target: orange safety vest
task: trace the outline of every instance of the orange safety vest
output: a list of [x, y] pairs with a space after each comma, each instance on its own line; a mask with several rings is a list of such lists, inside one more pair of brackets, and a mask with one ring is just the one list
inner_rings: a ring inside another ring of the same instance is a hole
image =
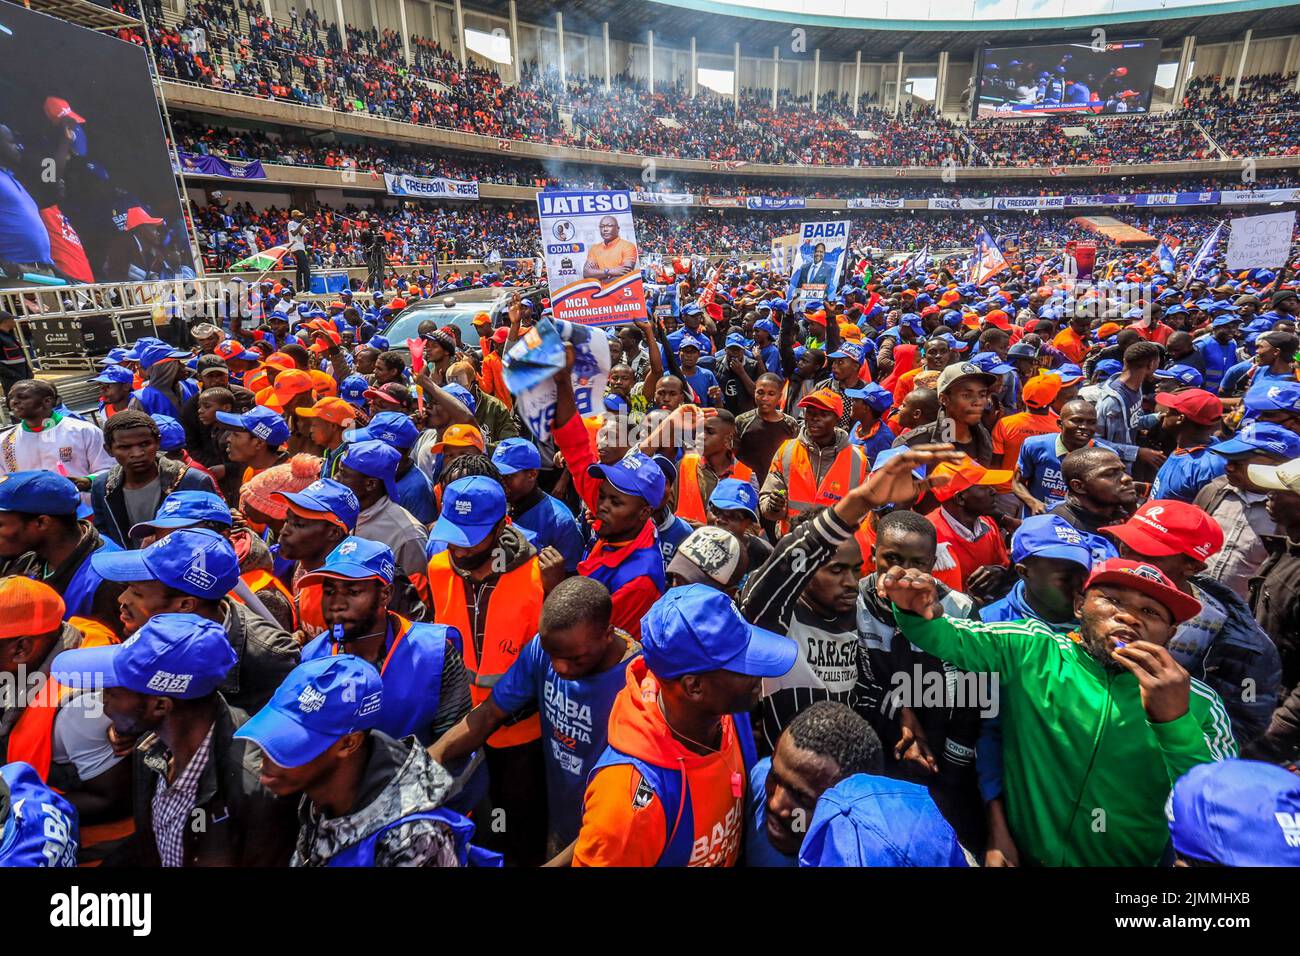
[[[22, 761], [32, 766], [43, 780], [48, 781], [52, 760], [54, 723], [61, 705], [71, 694], [50, 677], [24, 709], [10, 734], [5, 759], [9, 762]], [[98, 845], [126, 838], [135, 832], [134, 817], [129, 815], [125, 819], [80, 827], [80, 847], [83, 851]], [[83, 634], [82, 648], [102, 647], [119, 643], [119, 639], [109, 628], [95, 620], [73, 616], [67, 622]], [[100, 861], [96, 860], [82, 865], [97, 866]]]
[[[702, 495], [698, 479], [698, 469], [703, 457], [695, 452], [684, 456], [681, 463], [676, 514], [684, 520], [704, 523], [707, 518], [705, 502]], [[747, 481], [752, 479], [753, 473], [749, 467], [740, 462], [736, 461], [729, 477]]]
[[[289, 605], [293, 616], [294, 630], [299, 626], [299, 615], [297, 605], [292, 594], [278, 578], [268, 571], [259, 569], [241, 573], [240, 577], [254, 594], [269, 588], [276, 590], [283, 596]], [[244, 603], [237, 593], [233, 591], [229, 595], [240, 604]]]
[[[489, 697], [491, 690], [514, 662], [523, 648], [538, 632], [543, 595], [538, 558], [534, 556], [521, 566], [501, 575], [489, 599], [481, 660], [475, 648], [462, 579], [451, 566], [449, 551], [434, 555], [428, 565], [428, 582], [432, 595], [435, 622], [457, 628], [461, 635], [461, 654], [468, 674], [472, 701], [476, 707]], [[540, 718], [536, 713], [523, 721], [500, 728], [487, 739], [488, 746], [507, 747], [530, 742], [540, 737]]]
[[795, 437], [782, 443], [773, 459], [772, 468], [783, 476], [787, 490], [787, 517], [778, 524], [782, 534], [788, 533], [790, 519], [796, 514], [823, 505], [830, 505], [840, 500], [848, 491], [862, 483], [870, 471], [868, 460], [860, 447], [851, 444], [842, 449], [835, 461], [818, 486], [807, 450]]

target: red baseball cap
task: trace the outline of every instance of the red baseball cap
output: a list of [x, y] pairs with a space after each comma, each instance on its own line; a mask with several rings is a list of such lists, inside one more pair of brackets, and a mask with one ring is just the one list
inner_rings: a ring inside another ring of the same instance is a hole
[[504, 344], [507, 340], [509, 336], [509, 329], [505, 327], [501, 327], [494, 331], [491, 338], [496, 344]]
[[165, 221], [161, 218], [149, 216], [142, 207], [136, 206], [130, 208], [127, 213], [126, 220], [126, 227], [128, 231], [145, 224], [152, 225], [160, 225]]
[[1146, 503], [1124, 524], [1102, 528], [1142, 556], [1159, 557], [1181, 554], [1203, 562], [1222, 548], [1224, 537], [1220, 525], [1202, 509], [1181, 501], [1157, 499]]
[[46, 98], [44, 102], [44, 111], [48, 119], [53, 123], [66, 117], [71, 119], [80, 124], [84, 124], [86, 120], [74, 111], [66, 99], [51, 96]]
[[1208, 425], [1218, 422], [1223, 416], [1223, 404], [1218, 396], [1204, 389], [1182, 389], [1174, 392], [1161, 392], [1156, 394], [1155, 399], [1157, 404], [1173, 409], [1197, 424]]
[[1109, 584], [1117, 587], [1138, 591], [1158, 601], [1171, 611], [1175, 624], [1180, 624], [1200, 614], [1202, 606], [1199, 600], [1181, 591], [1156, 567], [1142, 562], [1113, 558], [1094, 565], [1092, 571], [1084, 585], [1084, 591], [1098, 585]]
[[841, 396], [828, 388], [823, 388], [808, 394], [798, 402], [798, 407], [809, 408], [815, 408], [831, 412], [838, 416], [843, 416], [843, 401]]

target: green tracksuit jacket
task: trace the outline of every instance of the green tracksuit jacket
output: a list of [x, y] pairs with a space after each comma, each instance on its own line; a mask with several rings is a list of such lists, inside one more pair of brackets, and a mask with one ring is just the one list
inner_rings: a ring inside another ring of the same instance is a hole
[[1169, 839], [1165, 806], [1174, 782], [1196, 764], [1235, 756], [1237, 750], [1222, 700], [1204, 684], [1192, 678], [1189, 711], [1177, 720], [1156, 724], [1148, 722], [1136, 678], [1126, 671], [1111, 674], [1078, 643], [1035, 620], [981, 624], [945, 617], [930, 621], [894, 608], [898, 626], [911, 643], [967, 671], [998, 672], [1004, 755], [1003, 785], [1007, 819], [1024, 862], [1041, 865], [1150, 866], [1160, 863]]

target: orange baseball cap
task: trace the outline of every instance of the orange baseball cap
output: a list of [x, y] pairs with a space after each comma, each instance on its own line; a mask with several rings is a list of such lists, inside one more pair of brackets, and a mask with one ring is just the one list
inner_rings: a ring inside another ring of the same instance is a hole
[[292, 370], [296, 369], [296, 364], [292, 357], [282, 352], [274, 352], [261, 362], [263, 366], [278, 369], [282, 371]]
[[65, 607], [64, 601], [56, 591], [44, 583], [22, 576], [9, 576], [0, 579], [0, 639], [9, 639], [27, 636], [39, 636], [49, 634], [61, 628]]
[[446, 447], [473, 447], [485, 452], [485, 444], [483, 436], [477, 427], [465, 424], [454, 424], [445, 429], [440, 440], [431, 447], [430, 452], [436, 454], [443, 452]]
[[356, 421], [356, 409], [348, 402], [338, 397], [325, 397], [319, 399], [311, 408], [296, 408], [296, 414], [308, 418], [319, 418], [329, 423], [343, 427], [348, 427]]
[[256, 398], [257, 402], [278, 411], [283, 411], [286, 404], [299, 395], [312, 392], [315, 386], [309, 373], [295, 368], [281, 372], [273, 385], [259, 393]]
[[955, 463], [943, 463], [931, 469], [930, 478], [945, 477], [949, 479], [946, 483], [932, 488], [935, 498], [941, 502], [946, 502], [961, 492], [977, 485], [1003, 485], [1011, 482], [1014, 472], [1007, 470], [989, 470], [967, 456], [963, 461]]
[[1034, 407], [1041, 408], [1048, 406], [1055, 400], [1063, 387], [1063, 380], [1055, 374], [1038, 374], [1027, 380], [1022, 389], [1022, 398], [1026, 404]]
[[314, 383], [314, 389], [319, 397], [331, 397], [338, 394], [338, 382], [328, 373], [318, 369], [308, 371]]
[[843, 401], [840, 395], [827, 388], [823, 388], [810, 393], [798, 402], [798, 407], [809, 408], [816, 408], [831, 412], [838, 416], [843, 416]]
[[1000, 329], [1009, 330], [1009, 318], [1006, 312], [1000, 309], [993, 309], [986, 314], [985, 320], [988, 324]]
[[475, 315], [473, 319], [473, 324], [476, 325], [486, 324], [490, 325], [492, 320], [489, 314], [485, 312], [480, 312]]
[[1122, 327], [1118, 324], [1113, 322], [1103, 323], [1095, 332], [1097, 339], [1105, 339], [1118, 333]]
[[839, 323], [842, 339], [854, 341], [861, 341], [863, 336], [861, 329], [854, 325], [847, 323]]

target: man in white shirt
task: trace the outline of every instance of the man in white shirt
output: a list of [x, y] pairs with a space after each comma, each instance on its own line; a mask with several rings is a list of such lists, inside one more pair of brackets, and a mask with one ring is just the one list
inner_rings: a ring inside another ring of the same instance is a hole
[[306, 247], [306, 238], [311, 228], [311, 223], [306, 220], [301, 210], [292, 209], [287, 227], [288, 239], [288, 248], [294, 258], [296, 266], [295, 289], [302, 294], [310, 291], [310, 265]]
[[0, 437], [0, 476], [28, 470], [45, 470], [70, 477], [84, 491], [89, 489], [89, 476], [112, 467], [116, 461], [105, 451], [101, 429], [91, 423], [54, 412], [58, 394], [49, 382], [28, 379], [15, 383], [9, 391], [8, 404], [11, 416], [19, 422]]

